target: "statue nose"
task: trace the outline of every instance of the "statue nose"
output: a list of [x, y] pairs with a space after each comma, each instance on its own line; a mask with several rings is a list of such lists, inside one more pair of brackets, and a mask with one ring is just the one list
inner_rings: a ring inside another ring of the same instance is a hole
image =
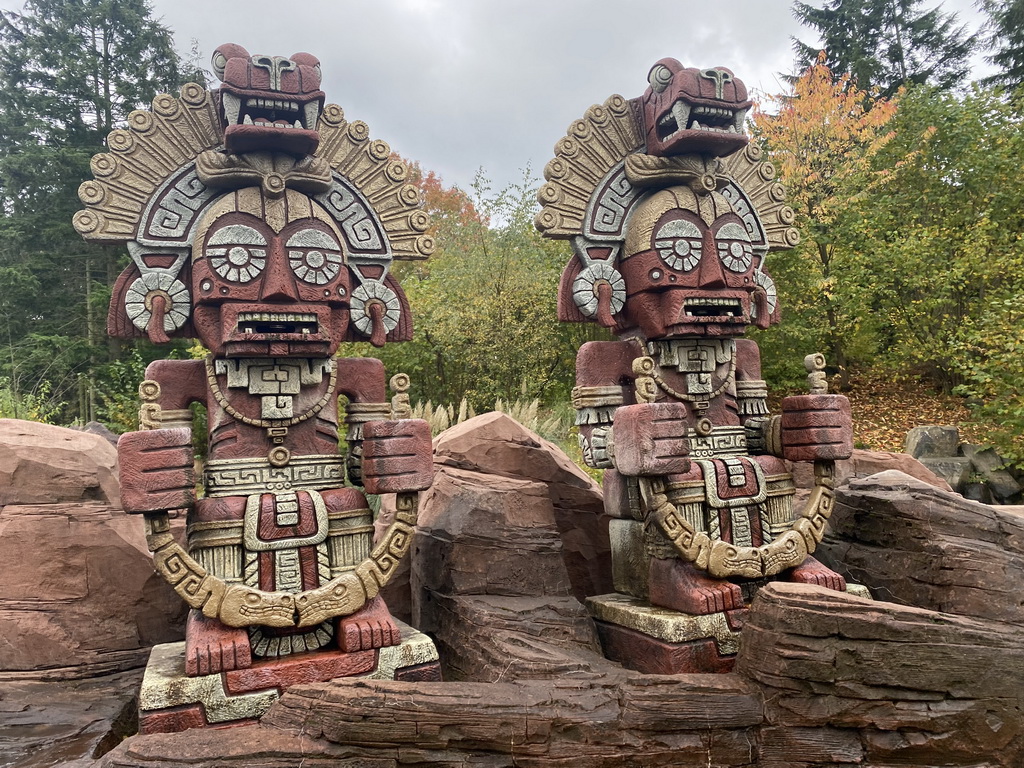
[[261, 299], [268, 301], [298, 301], [298, 293], [295, 279], [282, 248], [278, 247], [272, 250], [266, 275], [264, 281]]
[[714, 239], [709, 233], [704, 239], [698, 275], [698, 285], [702, 288], [722, 288], [727, 286]]

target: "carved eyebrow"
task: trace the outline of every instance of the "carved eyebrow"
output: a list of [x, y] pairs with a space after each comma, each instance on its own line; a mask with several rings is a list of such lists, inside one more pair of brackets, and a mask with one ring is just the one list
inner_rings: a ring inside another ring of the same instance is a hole
[[286, 247], [312, 247], [338, 250], [340, 246], [334, 237], [321, 230], [312, 228], [306, 228], [298, 231], [291, 235], [286, 243]]
[[666, 223], [656, 231], [655, 235], [657, 238], [674, 237], [690, 237], [701, 238], [701, 234], [699, 228], [692, 222], [680, 219], [677, 219]]
[[267, 245], [266, 237], [253, 227], [241, 224], [232, 224], [224, 227], [216, 231], [209, 239], [208, 245], [222, 245], [231, 244], [265, 246]]
[[718, 237], [737, 239], [747, 241], [750, 239], [748, 234], [744, 228], [735, 222], [728, 222], [722, 226], [718, 232]]

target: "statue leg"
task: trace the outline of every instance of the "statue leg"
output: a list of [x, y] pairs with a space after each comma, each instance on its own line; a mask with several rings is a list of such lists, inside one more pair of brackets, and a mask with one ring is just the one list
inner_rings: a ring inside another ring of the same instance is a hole
[[650, 562], [649, 581], [649, 602], [654, 605], [693, 615], [705, 615], [744, 607], [740, 586], [728, 581], [714, 578], [692, 565], [679, 559], [664, 559], [652, 558]]
[[401, 634], [383, 599], [378, 595], [372, 599], [361, 609], [355, 613], [338, 619], [337, 634], [339, 647], [346, 652], [366, 650], [401, 644]]
[[814, 584], [838, 591], [846, 591], [846, 581], [841, 575], [828, 568], [809, 555], [802, 564], [790, 570], [786, 576], [786, 580], [798, 583]]
[[217, 620], [205, 617], [200, 611], [194, 609], [189, 612], [186, 625], [186, 675], [191, 677], [248, 668], [252, 663], [252, 655], [249, 637], [246, 629], [229, 627]]

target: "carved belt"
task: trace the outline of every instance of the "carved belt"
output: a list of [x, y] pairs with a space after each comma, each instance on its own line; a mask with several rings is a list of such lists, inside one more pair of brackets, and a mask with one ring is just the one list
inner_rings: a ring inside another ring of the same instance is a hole
[[207, 463], [204, 475], [206, 495], [210, 497], [235, 496], [302, 490], [322, 490], [343, 487], [345, 477], [344, 458], [337, 455], [309, 455], [291, 457], [289, 464], [282, 467], [272, 466], [268, 460], [261, 458], [213, 460]]
[[688, 437], [691, 459], [709, 459], [728, 456], [739, 456], [747, 454], [748, 448], [744, 428], [740, 426], [715, 426], [708, 435], [699, 435], [693, 428], [688, 431]]

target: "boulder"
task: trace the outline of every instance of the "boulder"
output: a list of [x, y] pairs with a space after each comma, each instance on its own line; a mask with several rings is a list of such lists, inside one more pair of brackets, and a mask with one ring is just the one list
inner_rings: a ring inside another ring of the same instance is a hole
[[115, 507], [120, 507], [116, 448], [100, 435], [51, 425], [12, 419], [0, 419], [0, 507], [12, 504], [50, 504], [66, 502], [97, 501]]
[[885, 766], [1015, 766], [1024, 764], [1024, 725], [1020, 710], [1024, 685], [1024, 652], [1017, 628], [996, 622], [985, 622], [929, 610], [869, 600], [815, 586], [775, 582], [762, 589], [753, 603], [744, 628], [735, 672], [759, 686], [764, 694], [764, 725], [760, 731], [760, 768], [805, 768], [840, 765]]
[[943, 491], [900, 472], [888, 471], [853, 481], [839, 489], [829, 527], [818, 553], [850, 580], [868, 586], [875, 598], [929, 609], [1024, 625], [1024, 507], [992, 506], [966, 500], [959, 495]]
[[0, 674], [0, 765], [21, 768], [56, 766], [63, 768], [86, 768], [94, 763], [95, 758], [105, 753], [138, 729], [138, 692], [143, 673], [141, 669], [75, 681], [45, 681]]
[[502, 477], [537, 482], [545, 488], [553, 511], [555, 524], [562, 543], [562, 555], [570, 581], [572, 592], [578, 599], [611, 591], [608, 527], [600, 487], [562, 451], [503, 413], [489, 412], [465, 421], [442, 433], [434, 442], [435, 464], [439, 467], [449, 467], [489, 477]]
[[119, 437], [119, 435], [111, 430], [102, 423], [94, 421], [90, 421], [81, 427], [72, 427], [76, 430], [100, 436], [116, 447]]
[[965, 457], [969, 459], [974, 469], [983, 479], [993, 496], [1002, 503], [1007, 503], [1018, 497], [1022, 490], [1022, 486], [1006, 467], [1007, 461], [1001, 457], [991, 447], [985, 448], [965, 443], [962, 448]]
[[954, 457], [958, 455], [959, 439], [959, 430], [954, 426], [929, 425], [910, 429], [907, 433], [905, 443], [905, 453], [917, 459]]
[[923, 457], [919, 459], [923, 466], [946, 482], [952, 489], [959, 493], [964, 493], [973, 469], [971, 461], [964, 457], [951, 456], [953, 457], [937, 457], [933, 458]]
[[599, 487], [555, 446], [538, 437], [503, 413], [487, 413], [459, 424], [434, 440], [435, 473], [433, 486], [424, 494], [410, 560], [412, 624], [435, 636], [446, 679], [483, 681], [527, 679], [563, 674], [586, 675], [609, 665], [600, 655], [595, 628], [578, 598], [610, 590], [610, 548]]
[[[0, 599], [0, 671], [32, 671], [41, 679], [58, 679], [93, 675], [145, 665], [150, 645], [182, 639], [186, 605], [155, 571], [145, 542], [142, 521], [99, 501], [51, 504], [7, 504], [0, 512]], [[183, 521], [177, 520], [176, 531], [183, 534]]]

